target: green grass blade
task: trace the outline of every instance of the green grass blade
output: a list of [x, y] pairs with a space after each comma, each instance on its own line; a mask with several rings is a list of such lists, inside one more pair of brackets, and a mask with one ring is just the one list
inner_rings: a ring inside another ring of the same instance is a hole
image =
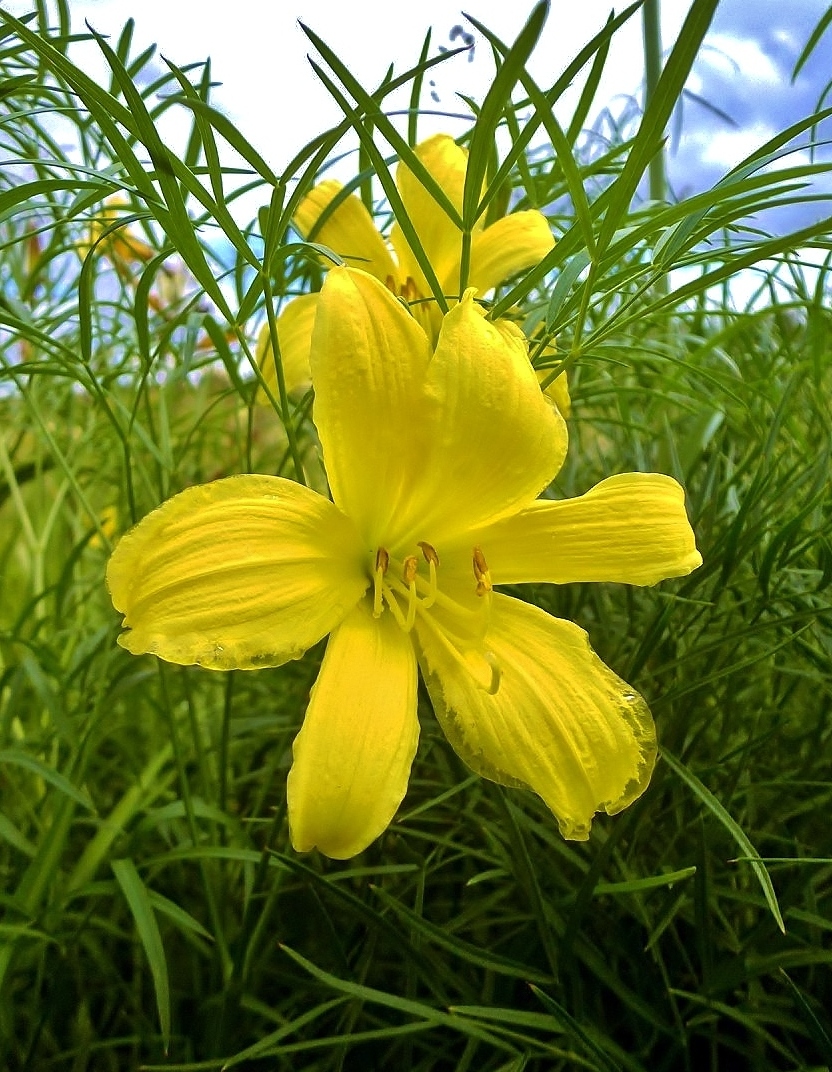
[[762, 889], [765, 900], [779, 929], [785, 934], [785, 926], [782, 915], [770, 877], [756, 850], [745, 833], [720, 802], [701, 781], [663, 747], [661, 756], [681, 781], [685, 783], [708, 810], [716, 817], [750, 861]]
[[0, 751], [0, 765], [7, 764], [22, 768], [42, 779], [61, 793], [89, 811], [95, 811], [94, 806], [88, 797], [69, 781], [69, 779], [39, 759], [20, 749], [14, 748], [7, 748]]
[[111, 860], [111, 867], [133, 915], [140, 941], [147, 957], [153, 979], [160, 1024], [165, 1047], [169, 1046], [171, 1029], [170, 990], [167, 961], [161, 936], [151, 902], [149, 893], [131, 859]]

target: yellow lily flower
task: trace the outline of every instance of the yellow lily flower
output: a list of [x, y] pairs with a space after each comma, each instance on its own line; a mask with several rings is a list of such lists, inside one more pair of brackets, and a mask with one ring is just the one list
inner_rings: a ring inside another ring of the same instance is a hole
[[114, 230], [102, 241], [102, 237], [107, 229], [118, 220], [123, 210], [129, 211], [130, 205], [121, 195], [113, 195], [106, 199], [99, 217], [92, 220], [88, 227], [88, 234], [74, 245], [79, 256], [83, 259], [94, 249], [106, 257], [121, 276], [128, 279], [132, 278], [134, 266], [139, 263], [146, 263], [157, 254], [139, 235], [135, 228], [127, 225]]
[[[344, 187], [332, 178], [315, 186], [299, 205], [293, 221], [300, 234], [332, 249], [348, 264], [368, 272], [411, 305], [411, 310], [435, 342], [443, 319], [423, 273], [398, 223], [393, 225], [390, 236], [391, 251], [361, 199], [353, 194], [347, 195], [318, 228], [318, 221]], [[511, 276], [538, 263], [555, 244], [547, 218], [536, 209], [512, 213], [486, 227], [481, 216], [473, 233], [468, 284], [482, 294], [492, 289]], [[458, 296], [463, 235], [408, 167], [399, 163], [395, 179], [403, 204], [443, 290], [447, 296]], [[278, 341], [288, 390], [309, 386], [311, 379], [309, 353], [318, 295], [313, 293], [290, 302], [277, 320]], [[440, 133], [415, 146], [416, 156], [461, 213], [468, 154], [452, 137]], [[268, 323], [258, 336], [257, 357], [264, 376], [276, 395], [277, 385]]]
[[435, 349], [422, 326], [380, 281], [361, 271], [341, 266], [328, 272], [318, 306], [310, 356], [316, 391], [313, 413], [333, 500], [288, 479], [259, 475], [235, 476], [187, 489], [151, 513], [120, 541], [107, 568], [108, 587], [127, 630], [118, 640], [129, 651], [222, 670], [282, 665], [331, 633], [302, 727], [295, 741], [287, 792], [293, 846], [345, 859], [361, 851], [388, 827], [405, 793], [417, 743], [417, 664], [421, 669], [438, 718], [454, 749], [474, 770], [498, 782], [530, 788], [544, 798], [567, 838], [586, 839], [595, 811], [618, 812], [639, 795], [648, 783], [657, 751], [653, 724], [645, 702], [594, 655], [583, 629], [494, 590], [495, 585], [527, 582], [615, 581], [643, 585], [686, 574], [700, 564], [679, 484], [665, 475], [615, 475], [572, 501], [537, 500], [563, 463], [568, 440], [563, 416], [540, 391], [523, 335], [513, 324], [488, 322], [470, 289], [444, 319]]
[[104, 548], [105, 541], [112, 541], [118, 532], [119, 524], [119, 511], [117, 506], [111, 504], [104, 507], [99, 514], [100, 536], [99, 532], [95, 532], [90, 539], [89, 546], [95, 548]]

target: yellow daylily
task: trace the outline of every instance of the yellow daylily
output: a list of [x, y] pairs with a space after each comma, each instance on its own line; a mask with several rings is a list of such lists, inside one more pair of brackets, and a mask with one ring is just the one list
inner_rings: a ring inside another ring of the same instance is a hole
[[310, 355], [316, 392], [313, 412], [333, 500], [291, 480], [261, 475], [236, 476], [187, 489], [150, 514], [118, 543], [107, 570], [109, 589], [127, 630], [118, 641], [129, 651], [222, 670], [281, 665], [331, 633], [302, 727], [295, 741], [287, 792], [293, 846], [344, 859], [360, 852], [386, 829], [405, 793], [418, 739], [416, 665], [420, 666], [438, 718], [454, 749], [475, 771], [502, 783], [530, 788], [544, 798], [567, 838], [586, 839], [595, 811], [617, 812], [645, 790], [657, 752], [653, 724], [645, 702], [596, 657], [580, 627], [493, 589], [500, 584], [602, 580], [644, 585], [692, 571], [700, 562], [679, 484], [665, 475], [614, 475], [577, 499], [558, 501], [536, 499], [558, 472], [568, 447], [564, 418], [540, 391], [522, 332], [508, 322], [489, 323], [470, 289], [444, 319], [435, 349], [422, 326], [380, 281], [361, 271], [341, 266], [328, 272], [318, 306]]
[[106, 542], [111, 542], [117, 534], [119, 526], [119, 511], [117, 505], [111, 504], [104, 507], [99, 514], [99, 530], [92, 535], [89, 542], [89, 546], [95, 548], [103, 548]]
[[[315, 186], [299, 205], [293, 221], [300, 234], [332, 249], [348, 264], [370, 273], [407, 302], [435, 343], [442, 320], [441, 313], [423, 273], [398, 223], [392, 226], [389, 247], [360, 198], [350, 193], [318, 226], [320, 219], [344, 187], [332, 178]], [[481, 216], [474, 229], [468, 283], [482, 295], [511, 276], [538, 263], [555, 244], [547, 218], [535, 209], [511, 213], [486, 227]], [[463, 234], [407, 166], [400, 162], [395, 178], [402, 202], [445, 295], [458, 296]], [[288, 390], [310, 386], [309, 350], [318, 294], [313, 294], [291, 301], [277, 319], [278, 341]], [[457, 210], [461, 213], [468, 154], [452, 137], [440, 133], [415, 146], [415, 154]], [[268, 323], [261, 330], [257, 346], [257, 357], [263, 374], [275, 394], [277, 387]]]
[[157, 252], [141, 238], [134, 227], [126, 224], [111, 231], [104, 237], [105, 233], [119, 219], [123, 212], [129, 212], [132, 208], [124, 198], [116, 194], [106, 199], [100, 215], [89, 222], [87, 235], [74, 245], [79, 256], [83, 259], [94, 249], [106, 257], [121, 276], [128, 279], [132, 278], [135, 265], [145, 263], [153, 258]]

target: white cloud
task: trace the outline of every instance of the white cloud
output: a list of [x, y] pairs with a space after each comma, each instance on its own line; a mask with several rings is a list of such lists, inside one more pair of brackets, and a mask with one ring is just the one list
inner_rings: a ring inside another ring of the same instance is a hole
[[743, 38], [720, 34], [710, 34], [707, 40], [708, 48], [703, 54], [713, 66], [726, 66], [746, 83], [761, 83], [767, 85], [777, 85], [782, 83], [782, 74], [772, 60], [762, 49], [759, 42], [749, 38]]
[[765, 124], [758, 122], [749, 128], [740, 130], [733, 129], [727, 130], [721, 129], [702, 132], [700, 139], [702, 163], [716, 165], [726, 170], [731, 169], [775, 135], [776, 131]]

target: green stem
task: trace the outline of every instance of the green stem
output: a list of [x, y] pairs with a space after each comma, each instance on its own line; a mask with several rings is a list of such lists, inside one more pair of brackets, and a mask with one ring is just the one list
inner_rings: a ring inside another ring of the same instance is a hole
[[268, 280], [264, 279], [264, 291], [273, 358], [277, 381], [281, 415], [287, 437], [290, 452], [292, 457], [296, 480], [302, 484], [306, 482], [297, 441], [295, 425], [291, 414], [284, 374], [277, 331], [272, 290]]
[[[646, 0], [642, 9], [642, 19], [645, 75], [645, 93], [644, 108], [646, 112], [654, 96], [662, 72], [662, 51], [660, 17], [660, 0]], [[666, 181], [664, 146], [662, 146], [651, 160], [649, 166], [649, 191], [651, 200], [661, 201], [665, 199], [667, 186]]]

